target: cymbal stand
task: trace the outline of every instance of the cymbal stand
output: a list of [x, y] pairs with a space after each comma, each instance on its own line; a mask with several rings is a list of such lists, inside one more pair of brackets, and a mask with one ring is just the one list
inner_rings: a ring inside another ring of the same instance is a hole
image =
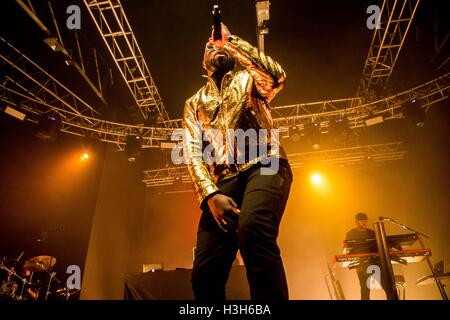
[[50, 293], [50, 289], [52, 281], [54, 280], [58, 282], [59, 283], [60, 281], [55, 277], [56, 273], [57, 272], [48, 272], [50, 276], [50, 277], [47, 288], [45, 296], [45, 300], [47, 300]]
[[31, 280], [27, 281], [26, 277], [22, 278], [17, 275], [15, 276], [17, 277], [22, 281], [22, 285], [20, 294], [18, 299], [21, 300], [23, 300], [23, 297], [25, 286], [27, 283], [30, 284], [32, 283], [32, 279], [34, 274], [34, 272], [31, 272], [30, 279]]
[[47, 286], [45, 297], [45, 300], [47, 300], [50, 293], [50, 288], [52, 280], [55, 274], [54, 273], [50, 273], [49, 271], [50, 278]]

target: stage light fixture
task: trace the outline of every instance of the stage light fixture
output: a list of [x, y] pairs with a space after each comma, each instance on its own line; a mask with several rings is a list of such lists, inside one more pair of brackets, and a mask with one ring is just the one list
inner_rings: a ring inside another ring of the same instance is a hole
[[373, 167], [375, 163], [375, 159], [374, 158], [371, 154], [367, 154], [362, 158], [362, 162], [361, 163], [363, 167], [367, 168], [371, 168]]
[[100, 141], [99, 137], [92, 133], [85, 136], [81, 139], [81, 151], [80, 160], [85, 161], [90, 161], [96, 158], [100, 145]]
[[310, 178], [312, 184], [316, 186], [321, 186], [323, 184], [323, 180], [322, 176], [318, 173], [313, 173]]
[[384, 120], [383, 116], [379, 115], [380, 116], [372, 115], [365, 119], [365, 124], [366, 126], [370, 126], [382, 123], [384, 122]]
[[53, 51], [58, 52], [56, 51], [61, 51], [64, 49], [60, 44], [57, 38], [55, 37], [50, 37], [43, 40]]
[[330, 121], [330, 130], [334, 132], [333, 133], [341, 135], [343, 134], [347, 134], [350, 128], [349, 127], [348, 119], [345, 117], [338, 117]]
[[316, 150], [320, 149], [321, 145], [321, 127], [319, 122], [311, 121], [313, 122], [306, 123], [305, 126], [305, 136], [309, 146], [313, 149]]
[[89, 153], [86, 151], [84, 151], [80, 157], [80, 160], [83, 161], [84, 161], [84, 162], [89, 160]]
[[14, 117], [19, 120], [24, 121], [27, 115], [11, 107], [7, 106], [4, 111], [7, 114]]
[[127, 136], [126, 140], [126, 144], [125, 151], [128, 157], [128, 161], [130, 162], [134, 162], [139, 155], [141, 154], [142, 142], [142, 137], [139, 135], [131, 135], [131, 134]]
[[263, 30], [267, 28], [267, 23], [270, 19], [270, 1], [266, 0], [258, 0], [256, 1], [257, 19], [258, 27], [266, 32], [268, 32], [268, 30]]
[[178, 144], [174, 141], [162, 141], [160, 144], [160, 148], [163, 149], [172, 149], [176, 147], [177, 145]]
[[42, 114], [38, 120], [36, 137], [37, 137], [43, 140], [50, 141], [54, 141], [57, 139], [58, 135], [61, 125], [61, 119], [57, 113], [52, 113], [50, 114]]
[[280, 138], [283, 139], [289, 139], [290, 137], [290, 132], [291, 128], [287, 126], [280, 126], [279, 128], [278, 126], [279, 134]]
[[143, 272], [145, 273], [150, 272], [163, 271], [164, 269], [164, 264], [162, 263], [145, 263], [147, 264], [143, 264]]
[[403, 109], [402, 111], [406, 118], [413, 122], [417, 127], [422, 127], [425, 123], [425, 111], [421, 106], [419, 102], [415, 99], [411, 99], [413, 100], [407, 102], [403, 105]]
[[176, 175], [178, 176], [175, 176], [173, 184], [175, 185], [179, 185], [183, 183], [182, 176], [180, 175]]
[[336, 146], [346, 142], [348, 138], [350, 132], [350, 128], [347, 117], [338, 117], [331, 120], [330, 119], [329, 128], [329, 132], [334, 146]]
[[289, 135], [292, 142], [299, 142], [301, 138], [301, 134], [300, 129], [298, 125], [294, 125], [294, 126], [290, 128], [290, 131]]

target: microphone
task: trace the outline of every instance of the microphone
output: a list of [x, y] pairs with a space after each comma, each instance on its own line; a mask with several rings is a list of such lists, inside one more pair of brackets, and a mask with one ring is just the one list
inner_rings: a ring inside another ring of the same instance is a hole
[[380, 216], [379, 219], [381, 221], [391, 221], [391, 218], [387, 217]]
[[212, 13], [213, 15], [213, 39], [214, 41], [223, 39], [222, 38], [221, 27], [221, 15], [219, 7], [219, 5], [215, 5], [214, 4]]

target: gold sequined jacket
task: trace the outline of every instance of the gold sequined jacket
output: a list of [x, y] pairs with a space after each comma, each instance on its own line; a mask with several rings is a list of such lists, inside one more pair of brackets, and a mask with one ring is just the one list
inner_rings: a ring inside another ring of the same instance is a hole
[[[193, 182], [195, 192], [201, 206], [205, 205], [205, 200], [219, 191], [216, 184], [219, 179], [228, 179], [247, 169], [262, 157], [275, 156], [286, 158], [284, 150], [280, 147], [274, 150], [269, 148], [266, 154], [240, 164], [236, 163], [228, 164], [225, 160], [208, 163], [204, 160], [203, 152], [206, 144], [218, 145], [214, 136], [210, 136], [205, 140], [202, 136], [202, 132], [209, 129], [216, 129], [225, 137], [227, 129], [266, 129], [269, 133], [273, 126], [269, 102], [283, 87], [286, 76], [281, 66], [271, 58], [262, 53], [258, 49], [236, 36], [231, 35], [223, 48], [229, 52], [244, 69], [239, 71], [233, 70], [224, 75], [221, 85], [221, 90], [218, 89], [213, 79], [208, 77], [207, 82], [199, 91], [186, 101], [184, 110], [183, 125], [185, 132], [184, 140], [189, 172]], [[218, 150], [221, 146], [216, 146]]]

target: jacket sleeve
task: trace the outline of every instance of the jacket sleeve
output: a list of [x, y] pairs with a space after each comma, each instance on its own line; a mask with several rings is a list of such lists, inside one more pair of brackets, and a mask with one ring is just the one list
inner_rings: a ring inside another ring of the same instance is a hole
[[283, 88], [286, 78], [286, 74], [280, 65], [270, 57], [261, 52], [256, 48], [244, 40], [234, 35], [230, 35], [224, 47], [250, 74], [254, 80], [256, 88], [262, 97], [269, 101], [274, 98], [277, 93]]
[[195, 105], [190, 98], [185, 104], [183, 120], [184, 136], [184, 153], [188, 168], [189, 173], [192, 179], [195, 193], [202, 209], [207, 205], [206, 200], [213, 195], [220, 192], [214, 181], [206, 165], [203, 160], [203, 151], [202, 128], [201, 124], [197, 118]]

